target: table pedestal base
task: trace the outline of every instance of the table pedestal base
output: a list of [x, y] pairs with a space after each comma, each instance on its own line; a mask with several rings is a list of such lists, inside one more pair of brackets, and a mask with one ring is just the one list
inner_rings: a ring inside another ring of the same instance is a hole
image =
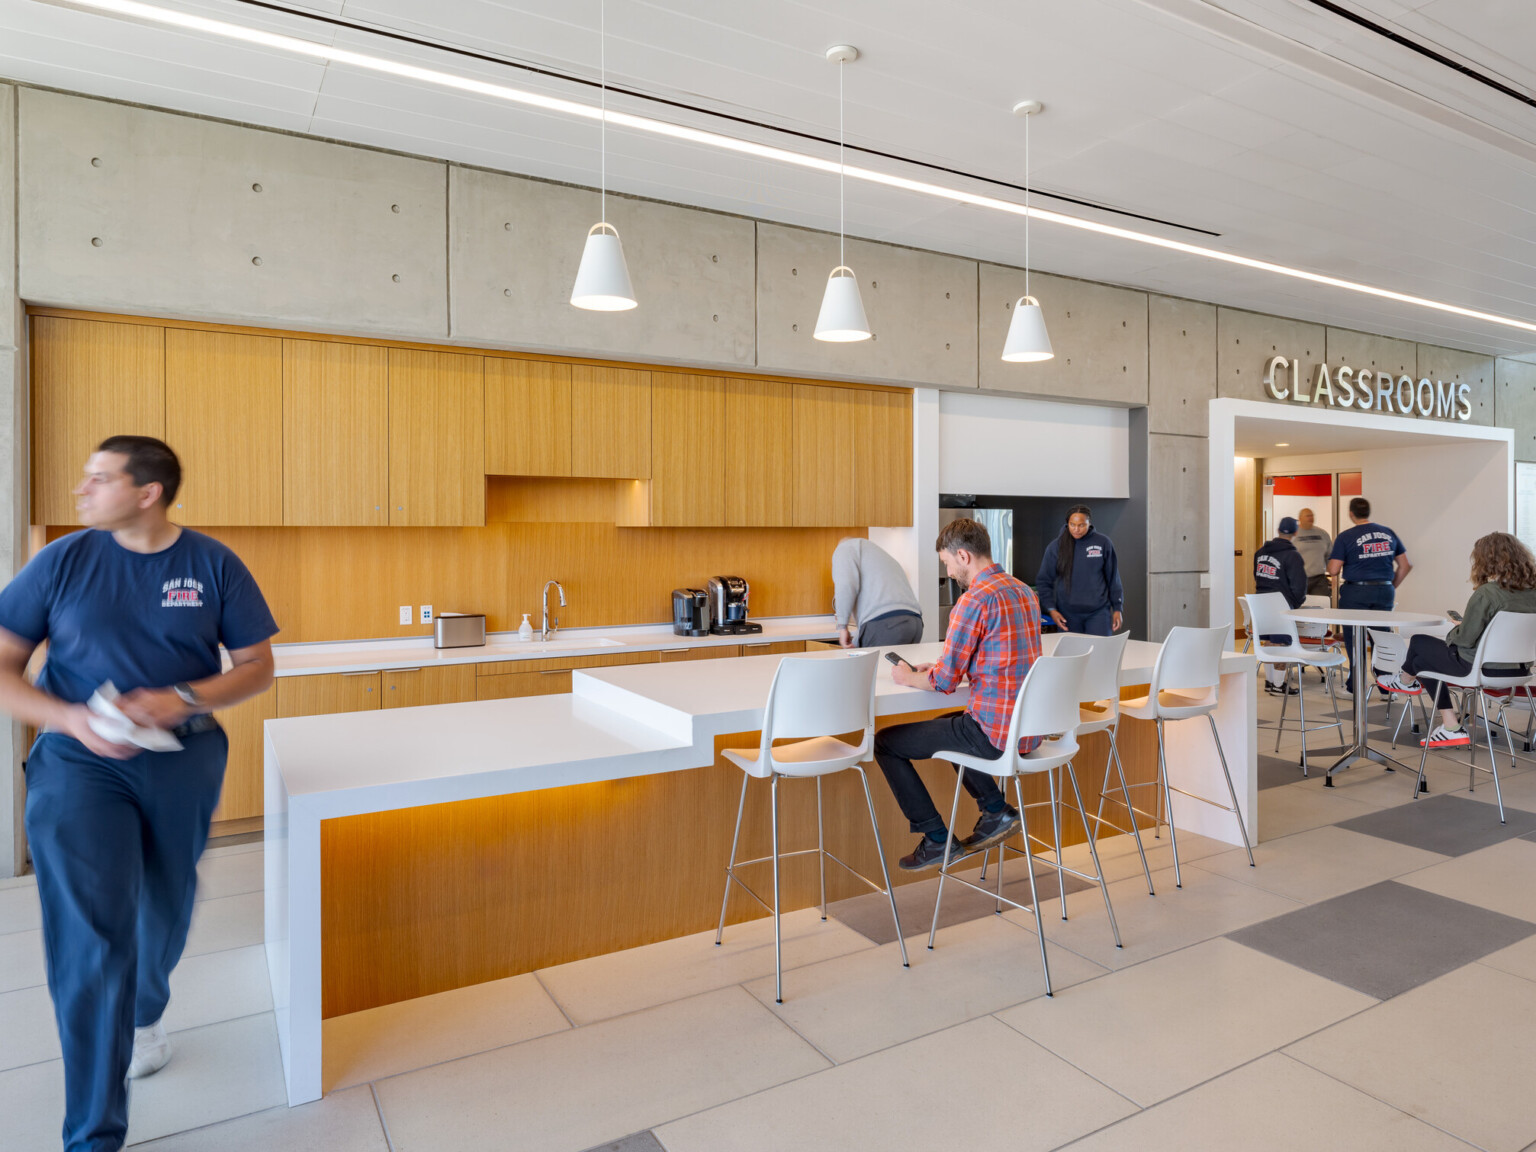
[[[1398, 768], [1402, 768], [1406, 771], [1416, 771], [1399, 761], [1363, 743], [1348, 748], [1342, 757], [1326, 770], [1324, 787], [1334, 787], [1333, 778], [1334, 774], [1347, 768], [1356, 760], [1375, 761], [1382, 764], [1387, 771], [1394, 771]], [[1428, 792], [1427, 783], [1421, 791]]]

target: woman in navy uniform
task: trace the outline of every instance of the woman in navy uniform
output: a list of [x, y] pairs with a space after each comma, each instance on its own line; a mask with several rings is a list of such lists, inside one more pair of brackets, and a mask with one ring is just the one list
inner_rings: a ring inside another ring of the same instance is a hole
[[1111, 635], [1119, 630], [1122, 623], [1123, 593], [1114, 546], [1110, 539], [1092, 528], [1090, 508], [1079, 503], [1070, 509], [1060, 535], [1047, 546], [1037, 577], [1036, 589], [1041, 608], [1061, 631], [1093, 635]]

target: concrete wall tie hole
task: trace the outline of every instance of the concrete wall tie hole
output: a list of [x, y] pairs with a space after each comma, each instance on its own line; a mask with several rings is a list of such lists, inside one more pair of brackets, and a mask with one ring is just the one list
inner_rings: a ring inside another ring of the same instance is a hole
[[401, 279], [400, 274], [392, 274], [391, 280], [395, 283], [399, 283]]
[[256, 257], [252, 257], [251, 263], [255, 266], [260, 266], [262, 263], [262, 259], [258, 256], [254, 256]]
[[90, 242], [93, 247], [101, 247], [103, 242], [100, 237], [92, 237]]
[[397, 204], [391, 204], [391, 212], [397, 215], [400, 211], [400, 206]]
[[263, 186], [259, 183], [253, 183], [251, 186], [251, 190], [255, 193], [261, 193], [263, 190]]
[[92, 157], [90, 161], [91, 166], [100, 168], [102, 162], [100, 157]]

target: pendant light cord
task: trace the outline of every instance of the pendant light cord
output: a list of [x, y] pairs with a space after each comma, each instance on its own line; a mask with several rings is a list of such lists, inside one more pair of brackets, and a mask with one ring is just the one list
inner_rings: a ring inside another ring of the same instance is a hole
[[600, 217], [606, 223], [606, 0], [600, 0], [600, 102], [601, 106], [600, 131], [601, 174], [600, 179]]
[[1025, 116], [1025, 137], [1026, 165], [1024, 189], [1025, 223], [1025, 248], [1026, 296], [1030, 295], [1030, 201], [1029, 197], [1030, 181], [1030, 122], [1033, 114]]
[[845, 251], [845, 196], [844, 192], [845, 172], [844, 153], [845, 149], [844, 74], [846, 59], [839, 61], [839, 175], [840, 227], [840, 253], [839, 260], [840, 266], [846, 266]]

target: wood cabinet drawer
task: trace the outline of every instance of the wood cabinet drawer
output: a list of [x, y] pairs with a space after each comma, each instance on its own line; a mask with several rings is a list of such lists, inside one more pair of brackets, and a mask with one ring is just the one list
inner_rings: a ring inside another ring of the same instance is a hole
[[567, 693], [571, 692], [571, 672], [567, 670], [551, 670], [543, 672], [519, 672], [479, 676], [475, 683], [476, 699], [480, 701]]
[[741, 655], [741, 647], [737, 645], [718, 646], [662, 650], [659, 654], [660, 662], [733, 658]]
[[807, 641], [784, 641], [775, 642], [744, 643], [741, 647], [741, 656], [754, 656], [797, 653], [804, 653], [807, 649]]
[[340, 713], [381, 708], [381, 673], [375, 672], [283, 677], [276, 680], [277, 714], [279, 718]]
[[381, 707], [396, 708], [462, 702], [476, 700], [476, 677], [474, 667], [466, 664], [441, 667], [394, 669], [381, 672]]

